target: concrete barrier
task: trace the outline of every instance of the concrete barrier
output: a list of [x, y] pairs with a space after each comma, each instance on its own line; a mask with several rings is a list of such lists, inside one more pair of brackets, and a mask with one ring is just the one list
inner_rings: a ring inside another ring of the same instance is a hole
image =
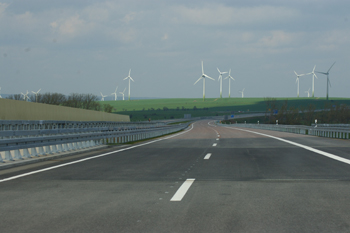
[[129, 116], [125, 115], [115, 114], [97, 111], [74, 108], [68, 107], [37, 103], [6, 99], [0, 99], [0, 120], [46, 120], [69, 121], [110, 121], [129, 122], [130, 120]]

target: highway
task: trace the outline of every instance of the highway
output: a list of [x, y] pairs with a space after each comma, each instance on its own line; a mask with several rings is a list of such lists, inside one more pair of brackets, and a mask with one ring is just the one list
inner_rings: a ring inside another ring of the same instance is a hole
[[[173, 135], [122, 147], [115, 147], [78, 155], [0, 171], [0, 232], [185, 232], [350, 232], [350, 164], [350, 141], [272, 131], [216, 126], [209, 119], [194, 123], [188, 130]], [[325, 156], [330, 154], [342, 159], [341, 161]]]

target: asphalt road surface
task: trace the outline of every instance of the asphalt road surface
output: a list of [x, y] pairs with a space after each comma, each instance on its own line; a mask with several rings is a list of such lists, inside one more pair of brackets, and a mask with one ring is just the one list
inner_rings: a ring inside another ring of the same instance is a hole
[[[272, 131], [236, 128], [216, 127], [209, 121], [200, 121], [181, 134], [124, 147], [117, 147], [61, 159], [0, 171], [0, 232], [7, 232], [183, 232], [350, 232], [350, 164], [350, 144], [348, 140], [330, 139]], [[344, 162], [325, 156], [329, 154], [344, 158]], [[300, 147], [300, 144], [319, 151], [313, 151]]]

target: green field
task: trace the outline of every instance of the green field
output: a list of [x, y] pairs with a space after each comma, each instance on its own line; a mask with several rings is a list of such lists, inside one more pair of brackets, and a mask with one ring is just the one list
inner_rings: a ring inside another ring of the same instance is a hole
[[[113, 106], [113, 113], [130, 115], [132, 121], [143, 121], [149, 118], [153, 120], [177, 118], [183, 118], [185, 114], [190, 114], [194, 117], [202, 116], [206, 116], [229, 115], [233, 113], [238, 114], [241, 112], [266, 112], [267, 106], [264, 98], [213, 98], [209, 98], [204, 101], [200, 98], [196, 99], [184, 98], [174, 99], [146, 99], [126, 101], [104, 101], [103, 104], [109, 104]], [[288, 107], [305, 108], [311, 104], [315, 106], [318, 109], [323, 109], [327, 104], [330, 105], [343, 104], [350, 105], [350, 98], [333, 98], [327, 101], [325, 98], [275, 98], [276, 107], [278, 108], [284, 104], [287, 99], [288, 103]]]

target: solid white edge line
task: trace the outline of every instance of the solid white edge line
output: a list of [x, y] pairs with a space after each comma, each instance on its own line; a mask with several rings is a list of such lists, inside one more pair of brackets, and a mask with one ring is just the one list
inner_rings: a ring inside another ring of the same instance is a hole
[[214, 143], [213, 146], [217, 146], [217, 143]]
[[319, 150], [314, 148], [297, 143], [287, 140], [273, 136], [265, 134], [247, 130], [240, 129], [236, 128], [226, 127], [226, 128], [238, 130], [244, 131], [260, 135], [276, 139], [277, 140], [279, 140], [305, 149], [322, 155], [335, 160], [345, 163], [350, 164], [350, 160], [330, 153]]
[[170, 201], [181, 201], [195, 180], [194, 178], [190, 178], [186, 180], [180, 187], [171, 199]]
[[170, 138], [175, 137], [188, 132], [192, 130], [195, 123], [193, 123], [192, 125], [191, 123], [191, 128], [183, 132], [170, 136], [152, 141], [137, 145], [122, 149], [106, 153], [100, 155], [94, 156], [87, 158], [82, 159], [67, 163], [62, 164], [55, 166], [50, 167], [34, 171], [22, 174], [15, 176], [10, 177], [0, 180], [0, 183], [12, 180], [42, 172], [55, 169], [58, 168], [70, 165], [77, 163], [83, 162], [89, 160], [94, 159], [105, 156], [115, 153], [117, 153], [128, 150], [138, 147], [146, 145], [160, 141], [165, 140]]
[[210, 153], [209, 153], [203, 158], [205, 159], [209, 159], [210, 158], [212, 154]]

